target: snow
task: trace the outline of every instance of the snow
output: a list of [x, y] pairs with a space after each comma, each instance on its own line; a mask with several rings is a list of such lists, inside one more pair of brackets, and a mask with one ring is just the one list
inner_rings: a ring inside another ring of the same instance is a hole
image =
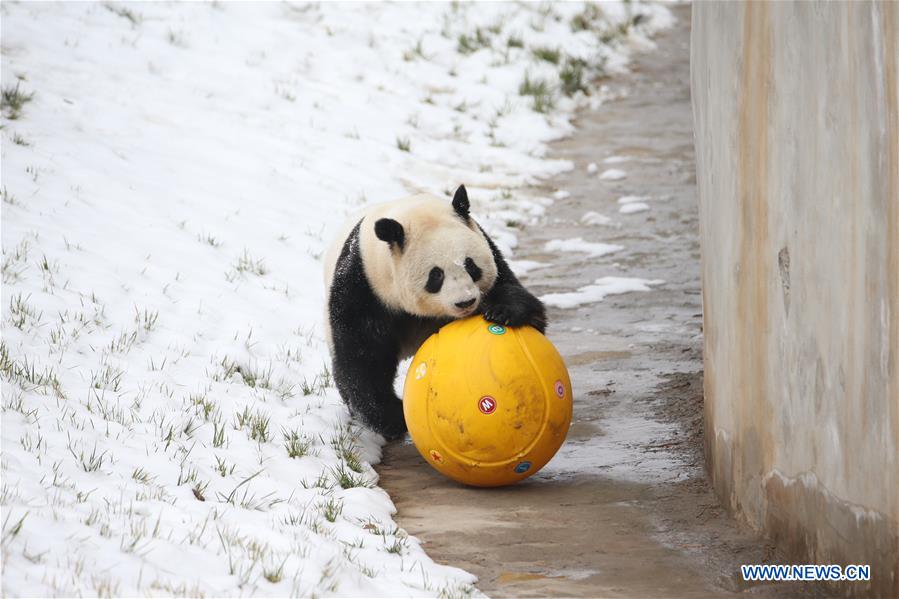
[[508, 263], [513, 272], [520, 277], [534, 270], [550, 266], [550, 264], [548, 263], [531, 260], [509, 260]]
[[630, 214], [649, 210], [650, 206], [643, 202], [634, 202], [623, 204], [619, 209], [619, 213], [626, 214]]
[[622, 250], [623, 246], [612, 244], [585, 241], [582, 237], [562, 240], [551, 240], [545, 244], [544, 249], [548, 251], [553, 251], [583, 253], [596, 257]]
[[603, 161], [604, 164], [617, 164], [629, 161], [631, 158], [624, 156], [613, 155], [606, 158]]
[[597, 212], [593, 211], [587, 211], [580, 219], [582, 223], [589, 225], [607, 225], [612, 222], [610, 218]]
[[[395, 509], [371, 465], [380, 460], [381, 439], [353, 423], [332, 384], [322, 325], [321, 255], [335, 228], [361, 205], [424, 190], [440, 194], [466, 183], [476, 215], [505, 252], [517, 247], [514, 222], [535, 222], [552, 199], [530, 196], [526, 186], [573, 167], [570, 161], [547, 158], [547, 142], [572, 133], [572, 112], [593, 99], [555, 93], [553, 110], [538, 112], [534, 97], [518, 95], [525, 76], [558, 85], [559, 67], [536, 59], [528, 48], [549, 45], [615, 73], [625, 67], [630, 51], [649, 46], [648, 35], [672, 20], [662, 5], [604, 2], [602, 30], [647, 16], [625, 36], [603, 45], [595, 31], [572, 32], [569, 23], [583, 4], [531, 4], [13, 3], [2, 3], [2, 84], [34, 95], [14, 121], [4, 109], [2, 140], [3, 179], [2, 472], [3, 596], [55, 595], [476, 596], [473, 575], [435, 562], [392, 520]], [[567, 239], [558, 249], [600, 255], [619, 247]], [[512, 260], [522, 274], [541, 265]], [[508, 47], [512, 34], [525, 48]]]
[[649, 280], [640, 278], [620, 277], [601, 277], [592, 284], [580, 288], [576, 291], [546, 294], [540, 298], [547, 305], [564, 309], [576, 307], [584, 304], [597, 302], [602, 300], [609, 295], [641, 291], [649, 291], [651, 286], [663, 284], [663, 280]]
[[627, 174], [625, 171], [618, 169], [612, 168], [604, 171], [599, 177], [599, 179], [609, 181], [617, 181], [626, 178]]
[[562, 200], [566, 199], [571, 196], [571, 193], [565, 190], [558, 190], [551, 195], [554, 200]]
[[590, 174], [594, 174], [598, 171], [598, 167], [596, 163], [592, 162], [588, 164], [587, 168], [587, 172]]
[[627, 204], [637, 202], [644, 202], [649, 199], [645, 196], [631, 195], [621, 196], [617, 201], [617, 203], [622, 204]]

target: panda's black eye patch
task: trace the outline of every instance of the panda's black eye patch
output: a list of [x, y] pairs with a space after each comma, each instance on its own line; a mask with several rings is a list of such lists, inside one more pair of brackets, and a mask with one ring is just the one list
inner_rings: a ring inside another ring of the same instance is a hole
[[470, 257], [466, 257], [464, 265], [466, 270], [470, 276], [474, 283], [480, 280], [482, 276], [482, 271]]
[[430, 293], [435, 293], [439, 292], [444, 281], [444, 271], [438, 267], [431, 268], [427, 282], [425, 286], [425, 290]]

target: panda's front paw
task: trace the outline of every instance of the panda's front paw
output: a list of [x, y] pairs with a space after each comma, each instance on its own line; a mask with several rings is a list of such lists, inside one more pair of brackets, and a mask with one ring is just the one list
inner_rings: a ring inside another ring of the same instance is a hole
[[519, 327], [529, 324], [527, 317], [527, 312], [520, 307], [515, 305], [503, 304], [496, 304], [486, 308], [484, 312], [484, 316], [488, 321], [510, 327]]
[[534, 296], [521, 289], [518, 294], [510, 293], [503, 294], [500, 298], [494, 297], [484, 305], [484, 316], [488, 321], [511, 327], [531, 326], [541, 332], [545, 333], [547, 323], [545, 309], [542, 303]]

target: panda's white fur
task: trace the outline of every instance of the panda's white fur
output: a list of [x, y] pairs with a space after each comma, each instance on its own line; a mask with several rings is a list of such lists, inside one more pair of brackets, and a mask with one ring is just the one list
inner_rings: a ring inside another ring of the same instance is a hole
[[[542, 330], [546, 322], [542, 304], [518, 283], [496, 246], [468, 214], [468, 198], [464, 187], [460, 187], [452, 202], [425, 194], [373, 205], [349, 220], [325, 255], [325, 281], [327, 293], [326, 330], [333, 361], [334, 379], [346, 403], [367, 425], [391, 439], [405, 432], [401, 403], [391, 389], [398, 361], [415, 352], [424, 340], [446, 322], [481, 311], [488, 319], [510, 326], [531, 324]], [[443, 281], [437, 293], [425, 290], [431, 270], [436, 267], [443, 270]], [[466, 266], [466, 258], [476, 265], [477, 278]], [[379, 232], [378, 225], [390, 224]]]

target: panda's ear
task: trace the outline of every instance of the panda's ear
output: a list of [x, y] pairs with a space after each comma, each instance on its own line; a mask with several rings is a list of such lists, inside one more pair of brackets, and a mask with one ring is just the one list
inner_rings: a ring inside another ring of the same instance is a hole
[[392, 248], [395, 243], [401, 252], [404, 248], [405, 236], [404, 229], [398, 221], [387, 218], [381, 218], [375, 222], [375, 231], [376, 235], [379, 239], [388, 243]]
[[456, 213], [465, 220], [467, 221], [469, 218], [470, 203], [467, 195], [467, 191], [464, 185], [460, 185], [453, 196], [452, 205]]

